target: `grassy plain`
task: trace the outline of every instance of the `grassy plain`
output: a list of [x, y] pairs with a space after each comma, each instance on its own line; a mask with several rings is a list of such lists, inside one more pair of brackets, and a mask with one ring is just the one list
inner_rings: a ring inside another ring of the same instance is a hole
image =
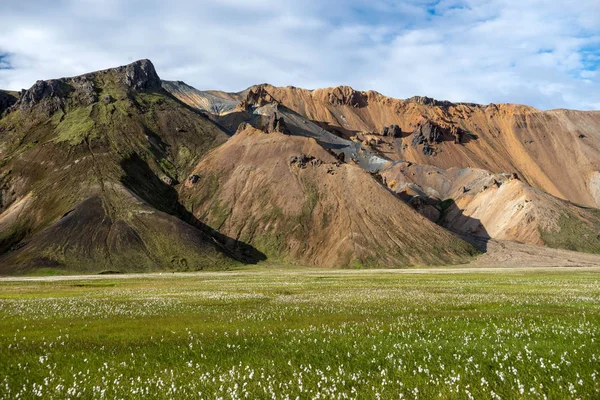
[[52, 277], [23, 280], [0, 280], [0, 398], [246, 398], [364, 398], [439, 398], [443, 399], [488, 398], [600, 398], [600, 269], [583, 269], [471, 271], [467, 270], [391, 271], [263, 270], [214, 273], [146, 275], [123, 277]]

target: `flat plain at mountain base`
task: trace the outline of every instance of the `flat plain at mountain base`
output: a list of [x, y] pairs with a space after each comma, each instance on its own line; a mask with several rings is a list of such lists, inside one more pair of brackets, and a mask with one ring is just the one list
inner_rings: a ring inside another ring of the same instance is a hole
[[600, 268], [518, 269], [491, 270], [397, 271], [260, 270], [216, 273], [145, 275], [116, 279], [112, 277], [41, 279], [13, 278], [0, 281], [0, 398], [232, 398], [530, 398], [596, 398], [600, 397]]

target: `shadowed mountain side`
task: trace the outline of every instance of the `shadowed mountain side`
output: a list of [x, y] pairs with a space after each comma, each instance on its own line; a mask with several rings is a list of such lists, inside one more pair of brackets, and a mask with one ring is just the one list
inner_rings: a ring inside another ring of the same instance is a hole
[[[158, 271], [162, 270], [193, 271], [205, 269], [227, 269], [235, 264], [203, 233], [175, 217], [152, 209], [130, 199], [121, 199], [119, 207], [124, 206], [123, 201], [130, 202], [129, 215], [125, 216], [115, 215], [115, 204], [98, 196], [94, 196], [77, 205], [74, 209], [50, 227], [41, 231], [29, 241], [23, 242], [21, 247], [5, 255], [2, 260], [3, 273], [25, 273], [40, 268], [48, 268], [93, 273], [105, 271], [130, 272]], [[136, 210], [132, 204], [138, 205]]]
[[468, 260], [475, 252], [472, 247], [421, 216], [403, 203], [359, 167], [341, 163], [312, 139], [275, 133], [268, 134], [247, 126], [225, 144], [209, 153], [194, 170], [197, 181], [187, 183], [180, 191], [182, 201], [198, 219], [227, 235], [252, 245], [272, 259], [301, 264], [328, 267], [398, 267], [411, 265], [456, 263]]
[[[488, 249], [488, 243], [492, 238], [486, 229], [481, 220], [465, 215], [463, 211], [457, 205], [452, 199], [449, 199], [444, 202], [439, 218], [436, 222], [445, 227], [450, 231], [454, 233], [459, 237], [472, 245], [478, 250], [484, 253], [486, 253]], [[445, 222], [449, 215], [453, 216], [456, 225], [451, 226]], [[457, 229], [452, 229], [456, 227], [460, 227]]]
[[18, 95], [15, 95], [15, 93], [6, 91], [0, 90], [0, 115], [1, 117], [5, 110], [6, 110], [16, 103], [18, 99]]
[[[4, 254], [0, 260], [0, 273], [23, 272], [47, 265], [63, 270], [94, 272], [105, 270], [133, 271], [167, 269], [225, 268], [239, 263], [223, 253], [221, 247], [210, 234], [191, 226], [195, 221], [179, 219], [183, 214], [172, 185], [187, 178], [192, 168], [208, 150], [226, 141], [228, 136], [212, 122], [161, 89], [160, 81], [150, 61], [143, 60], [129, 65], [76, 77], [37, 82], [30, 90], [21, 93], [19, 99], [0, 120], [0, 249]], [[128, 160], [144, 160], [137, 186], [127, 179]], [[125, 173], [124, 182], [133, 189], [149, 184], [151, 195], [134, 197], [120, 182]], [[256, 259], [260, 259], [259, 253], [247, 252]]]
[[600, 254], [600, 210], [578, 206], [569, 202], [550, 195], [523, 182], [516, 175], [502, 174], [493, 174], [487, 171], [468, 168], [464, 169], [452, 168], [447, 170], [427, 165], [422, 165], [405, 162], [396, 162], [382, 170], [381, 175], [387, 186], [419, 211], [448, 229], [459, 234], [487, 239], [508, 240], [518, 242]]
[[121, 179], [122, 183], [133, 193], [158, 210], [175, 216], [190, 225], [200, 230], [204, 240], [214, 240], [225, 248], [229, 255], [245, 263], [255, 263], [266, 260], [265, 255], [249, 245], [226, 236], [213, 229], [201, 222], [179, 202], [179, 195], [175, 188], [165, 183], [156, 176], [145, 161], [135, 154], [120, 163], [125, 173]]

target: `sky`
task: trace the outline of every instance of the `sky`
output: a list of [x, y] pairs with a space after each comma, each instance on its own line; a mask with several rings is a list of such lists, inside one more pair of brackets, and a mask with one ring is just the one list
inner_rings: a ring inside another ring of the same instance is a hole
[[15, 90], [30, 87], [36, 80], [70, 76], [126, 64], [145, 57], [152, 61], [162, 79], [183, 81], [199, 89], [239, 91], [258, 83], [309, 88], [349, 85], [359, 90], [375, 90], [389, 96], [403, 98], [419, 95], [443, 100], [483, 103], [521, 103], [542, 109], [565, 108], [600, 111], [600, 0], [594, 0], [277, 0], [2, 0], [0, 15], [0, 88]]

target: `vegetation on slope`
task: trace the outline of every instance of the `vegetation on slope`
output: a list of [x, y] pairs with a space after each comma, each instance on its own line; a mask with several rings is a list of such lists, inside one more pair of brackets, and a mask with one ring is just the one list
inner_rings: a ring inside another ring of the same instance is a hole
[[557, 221], [557, 227], [540, 228], [540, 232], [542, 239], [547, 246], [582, 252], [600, 254], [600, 210], [584, 209], [578, 216], [575, 212], [562, 214]]
[[465, 262], [476, 252], [471, 246], [423, 218], [374, 180], [371, 175], [357, 166], [341, 163], [312, 139], [276, 133], [269, 133], [248, 127], [223, 145], [209, 153], [194, 170], [197, 180], [182, 187], [180, 193], [184, 203], [198, 219], [232, 238], [249, 244], [272, 259], [284, 262], [325, 267], [386, 268], [428, 264], [441, 264]]
[[[153, 269], [191, 270], [228, 267], [236, 264], [215, 241], [210, 229], [189, 216], [179, 202], [172, 185], [187, 178], [189, 171], [208, 150], [226, 140], [227, 136], [207, 119], [160, 89], [160, 82], [149, 62], [142, 61], [127, 66], [77, 77], [38, 83], [28, 90], [0, 121], [1, 174], [0, 231], [4, 232], [0, 241], [2, 272], [23, 272], [45, 266], [61, 269], [99, 272], [103, 270], [138, 271]], [[27, 196], [32, 197], [26, 208], [13, 215], [12, 209]]]

